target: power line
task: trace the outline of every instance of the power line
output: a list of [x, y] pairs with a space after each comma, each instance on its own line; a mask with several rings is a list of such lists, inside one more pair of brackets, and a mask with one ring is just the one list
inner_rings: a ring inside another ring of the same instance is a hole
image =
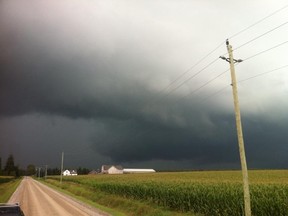
[[246, 61], [259, 55], [274, 49], [279, 47], [287, 43], [288, 43], [288, 39], [287, 41], [285, 41], [268, 49], [260, 52], [248, 57], [245, 59], [242, 60], [245, 61]]
[[237, 36], [251, 28], [262, 22], [267, 19], [283, 10], [288, 7], [288, 4], [279, 9], [266, 16], [258, 21], [249, 26], [233, 35], [227, 39], [231, 39]]
[[[221, 47], [224, 42], [222, 42], [218, 45], [211, 51], [192, 66], [186, 70], [179, 76], [174, 80], [167, 86], [162, 89], [159, 93], [166, 91], [166, 90], [179, 80], [190, 71], [198, 65], [213, 53]], [[235, 37], [241, 34], [251, 28], [259, 24], [260, 23], [276, 14], [285, 9], [288, 7], [288, 4], [280, 8], [261, 19], [251, 25], [236, 33], [229, 37], [228, 38], [230, 39]], [[262, 34], [243, 44], [235, 49], [233, 50], [239, 49], [239, 48], [248, 44], [255, 40], [287, 24], [288, 22], [286, 22]], [[175, 88], [168, 92], [168, 95], [179, 88], [184, 84], [190, 80], [195, 77], [208, 67], [209, 67], [211, 63], [209, 63], [209, 64], [195, 74], [190, 77]], [[226, 52], [224, 55], [227, 54]]]
[[[288, 67], [288, 65], [285, 65], [280, 67], [261, 73], [256, 75], [239, 81], [236, 83], [244, 82], [248, 80], [252, 79], [277, 71]], [[187, 95], [179, 99], [182, 99], [190, 95], [195, 93], [215, 80], [230, 70], [228, 69], [217, 75], [217, 76], [203, 84], [203, 85], [196, 89], [194, 91]], [[129, 139], [130, 141], [135, 140], [140, 137], [151, 132], [156, 127], [150, 127], [150, 128], [137, 134]], [[202, 99], [201, 102], [203, 103], [212, 97], [222, 92], [230, 86], [231, 85], [226, 85], [226, 86], [222, 88], [210, 95]], [[83, 153], [84, 152], [82, 150], [81, 153]], [[89, 151], [85, 152], [84, 153], [89, 153], [87, 152]], [[71, 153], [72, 152], [68, 153], [70, 155]], [[79, 153], [78, 151], [77, 153]], [[67, 156], [67, 153], [66, 154]]]
[[239, 46], [234, 49], [234, 51], [254, 41], [274, 31], [282, 27], [287, 24], [288, 24], [288, 21], [285, 22], [278, 26], [258, 36]]
[[[229, 69], [222, 72], [215, 77], [206, 82], [202, 85], [187, 95], [184, 96], [177, 100], [178, 101], [186, 97], [195, 93], [217, 79], [218, 78], [223, 75], [227, 72], [229, 71]], [[166, 96], [167, 96], [171, 93], [179, 88], [187, 82], [203, 71], [216, 62], [216, 61], [218, 58], [211, 62], [195, 74], [190, 77], [184, 81], [179, 85], [175, 88], [170, 91]], [[256, 54], [245, 59], [244, 59], [245, 61], [252, 58], [276, 48], [287, 43], [288, 43], [288, 41], [286, 41], [284, 42], [279, 44], [266, 50], [260, 52]], [[146, 134], [152, 130], [151, 128], [147, 130], [149, 131], [144, 132], [141, 134], [136, 135], [134, 138], [135, 139], [140, 136], [144, 134]], [[222, 88], [221, 90], [213, 94], [214, 95], [223, 90]], [[274, 69], [274, 71], [277, 70], [277, 69]], [[285, 68], [283, 67], [285, 66], [281, 67], [281, 68]], [[226, 85], [226, 87], [224, 89], [228, 87]], [[234, 65], [237, 66], [237, 64]], [[250, 79], [252, 79], [251, 77]], [[210, 95], [209, 97], [211, 97]]]
[[193, 94], [209, 84], [215, 80], [229, 71], [229, 69], [226, 70], [219, 74], [215, 77], [206, 82], [202, 85], [188, 94], [184, 96], [179, 99], [180, 100], [184, 98]]
[[231, 85], [226, 85], [226, 86], [222, 88], [210, 95], [209, 95], [206, 97], [201, 101], [202, 103], [206, 101], [210, 98], [220, 93], [226, 89], [228, 89], [226, 88], [230, 86]]
[[[220, 44], [206, 55], [203, 57], [197, 62], [192, 66], [189, 68], [183, 73], [179, 76], [167, 86], [160, 91], [160, 92], [164, 92], [166, 90], [180, 79], [185, 75], [191, 70], [194, 68], [208, 57], [222, 46], [222, 41], [221, 44]], [[197, 75], [199, 73], [197, 73], [193, 75], [193, 77]]]
[[[288, 21], [287, 21], [276, 27], [254, 38], [234, 49], [234, 50], [238, 49], [260, 38], [282, 27], [287, 24], [288, 24]], [[202, 69], [187, 79], [185, 80], [179, 85], [175, 88], [170, 91], [167, 95], [168, 95], [176, 90], [193, 78], [199, 74], [204, 70], [208, 68], [208, 67], [216, 62], [216, 58], [215, 60], [211, 62], [206, 66]], [[257, 56], [261, 54], [269, 51], [282, 45], [283, 45], [288, 42], [288, 41], [286, 41], [284, 42], [266, 50], [249, 57], [243, 60], [247, 60], [249, 59]], [[191, 93], [187, 95], [187, 96], [192, 94], [209, 84], [211, 82], [215, 80], [215, 79], [219, 77], [217, 76], [203, 85], [198, 88]], [[287, 7], [288, 7], [288, 5], [282, 8], [283, 9]], [[218, 50], [218, 45], [217, 48]], [[243, 30], [242, 32], [244, 32]], [[220, 75], [222, 75], [221, 73]], [[185, 95], [184, 97], [186, 97]]]
[[[202, 85], [188, 94], [184, 96], [179, 99], [180, 100], [184, 98], [193, 94], [198, 91], [204, 87], [208, 85], [214, 81], [218, 78], [222, 76], [230, 70], [231, 69], [228, 69], [224, 71], [219, 74], [213, 78], [206, 82]], [[236, 62], [234, 66], [237, 67], [237, 66], [239, 63], [240, 62]]]
[[172, 90], [168, 92], [166, 96], [170, 95], [170, 94], [178, 89], [193, 78], [195, 77], [202, 72], [212, 65], [218, 60], [220, 59], [218, 58], [215, 59], [200, 70], [196, 73], [191, 76], [185, 80], [173, 89]]
[[[182, 82], [182, 83], [175, 88], [173, 89], [165, 95], [167, 96], [179, 88], [193, 78], [202, 72], [210, 66], [214, 64], [214, 63], [219, 59], [217, 58], [204, 67], [199, 71], [198, 72]], [[195, 93], [201, 89], [208, 85], [214, 81], [218, 78], [225, 74], [225, 73], [229, 71], [229, 69], [227, 69], [219, 74], [215, 77], [206, 82], [202, 85], [187, 95], [184, 96], [177, 100], [178, 101], [186, 97]], [[268, 51], [278, 47], [288, 42], [288, 41], [286, 41], [282, 43], [263, 51], [247, 58], [244, 60], [247, 60]], [[130, 140], [133, 140], [148, 133], [152, 131], [153, 128], [149, 128], [149, 129], [139, 134], [137, 134], [133, 137], [130, 137]], [[225, 88], [221, 89], [212, 95], [206, 98], [205, 100], [207, 100], [207, 98], [209, 98], [219, 93], [228, 87], [227, 85]], [[234, 65], [237, 66], [237, 63]], [[283, 68], [282, 66], [281, 68]], [[252, 79], [251, 77], [250, 79]], [[288, 68], [288, 65], [287, 66]]]
[[[283, 69], [288, 67], [288, 65], [286, 65], [279, 67], [262, 73], [260, 73], [251, 77], [249, 77], [245, 79], [243, 79], [237, 82], [238, 83], [244, 82], [258, 77], [263, 76], [276, 71]], [[210, 98], [220, 93], [228, 87], [231, 85], [226, 85], [226, 86], [222, 88], [210, 95], [205, 98], [204, 98], [202, 102], [206, 101]]]
[[267, 71], [256, 75], [242, 80], [238, 81], [238, 83], [247, 81], [248, 80], [259, 77], [260, 76], [266, 75], [273, 72], [283, 69], [288, 67], [288, 65], [283, 65], [285, 66], [282, 66], [278, 68]]
[[[174, 80], [167, 86], [158, 92], [160, 93], [164, 93], [167, 89], [173, 85], [178, 81], [185, 75], [194, 68], [202, 62], [213, 53], [220, 48], [225, 41], [223, 42], [222, 42], [218, 45], [211, 51], [192, 66], [186, 70], [179, 76]], [[233, 38], [241, 34], [251, 28], [257, 25], [267, 19], [278, 13], [288, 7], [288, 5], [286, 5], [281, 8], [275, 11], [256, 22], [240, 31], [236, 33], [229, 37], [229, 39]], [[167, 96], [195, 77], [206, 69], [210, 66], [214, 64], [218, 59], [218, 58], [208, 64], [200, 70], [195, 74], [194, 74], [170, 91], [169, 92], [164, 95]], [[205, 83], [201, 86], [193, 91], [189, 95], [193, 94], [209, 84], [228, 71], [229, 70], [226, 70], [212, 79]], [[255, 38], [249, 41], [242, 45], [240, 46], [243, 46], [271, 32], [284, 25], [283, 23], [282, 25], [275, 28], [267, 32], [262, 35], [258, 36], [258, 38]], [[130, 140], [135, 139], [142, 135], [146, 134], [152, 130], [152, 128], [149, 128], [149, 129], [139, 134], [134, 135], [136, 136], [130, 137]], [[267, 50], [245, 59], [246, 60], [247, 60], [261, 54], [277, 47], [281, 45], [280, 43], [280, 45], [273, 47], [268, 50]], [[216, 94], [219, 92], [214, 93]], [[239, 46], [238, 49], [240, 48]]]

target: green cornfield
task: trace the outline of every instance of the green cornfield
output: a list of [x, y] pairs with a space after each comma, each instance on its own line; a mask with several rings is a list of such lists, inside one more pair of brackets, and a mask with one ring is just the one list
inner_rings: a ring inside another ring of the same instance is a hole
[[[120, 196], [125, 198], [143, 201], [155, 204], [166, 209], [184, 212], [191, 212], [211, 216], [240, 216], [244, 215], [244, 207], [241, 171], [202, 171], [200, 172], [179, 172], [144, 174], [105, 175], [68, 177], [64, 178], [64, 182], [71, 182], [85, 186], [96, 192], [99, 191]], [[249, 171], [250, 188], [252, 212], [253, 216], [281, 216], [288, 215], [288, 171], [284, 170], [265, 170], [263, 171]]]

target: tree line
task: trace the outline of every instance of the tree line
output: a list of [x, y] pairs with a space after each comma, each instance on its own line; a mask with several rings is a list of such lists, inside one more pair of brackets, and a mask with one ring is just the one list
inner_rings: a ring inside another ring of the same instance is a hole
[[[31, 176], [36, 175], [34, 176], [42, 177], [46, 175], [60, 175], [61, 171], [59, 168], [55, 168], [37, 167], [33, 164], [29, 164], [26, 169], [20, 169], [18, 165], [17, 167], [14, 162], [14, 158], [12, 154], [7, 158], [6, 164], [2, 170], [2, 161], [0, 156], [0, 175], [5, 176], [12, 176], [16, 177], [25, 176]], [[80, 175], [84, 175], [90, 173], [90, 169], [80, 167], [76, 169], [79, 176]]]
[[21, 176], [22, 172], [22, 169], [21, 171], [17, 165], [16, 167], [14, 163], [14, 159], [13, 155], [9, 155], [9, 157], [7, 159], [6, 164], [3, 170], [2, 167], [2, 161], [0, 157], [0, 174], [4, 176], [13, 176], [17, 177]]

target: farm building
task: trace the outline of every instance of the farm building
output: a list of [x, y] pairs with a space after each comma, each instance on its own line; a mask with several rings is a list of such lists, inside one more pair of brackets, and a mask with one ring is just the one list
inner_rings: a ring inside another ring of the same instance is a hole
[[102, 165], [101, 169], [101, 173], [104, 174], [121, 174], [126, 173], [124, 174], [133, 173], [154, 173], [157, 172], [153, 169], [138, 169], [124, 168], [123, 170], [123, 167], [119, 165]]
[[76, 171], [75, 170], [71, 170], [73, 171], [70, 171], [70, 174], [73, 176], [77, 176], [78, 175]]
[[123, 167], [119, 165], [102, 165], [101, 169], [101, 173], [106, 174], [123, 174]]
[[89, 172], [88, 175], [94, 175], [100, 173], [95, 170], [93, 170]]
[[78, 173], [74, 170], [66, 170], [63, 172], [63, 176], [76, 176], [77, 174]]
[[127, 168], [123, 169], [123, 173], [127, 174], [130, 173], [153, 173], [157, 172], [153, 169], [125, 169]]

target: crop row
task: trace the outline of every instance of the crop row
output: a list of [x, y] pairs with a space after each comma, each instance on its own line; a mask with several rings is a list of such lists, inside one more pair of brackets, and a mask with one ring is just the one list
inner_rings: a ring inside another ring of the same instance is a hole
[[[170, 209], [184, 211], [182, 212], [191, 211], [197, 213], [202, 213], [206, 215], [239, 215], [239, 216], [243, 215], [243, 199], [242, 186], [240, 185], [222, 184], [216, 185], [195, 184], [187, 186], [164, 185], [150, 184], [152, 185], [142, 184], [116, 184], [108, 184], [102, 183], [100, 184], [94, 184], [94, 187], [106, 192], [120, 195], [128, 198], [152, 201], [152, 202]], [[263, 216], [267, 215], [276, 215], [280, 216], [284, 215], [288, 215], [287, 197], [288, 193], [288, 188], [286, 187], [271, 185], [251, 186], [252, 211], [254, 216], [259, 215]]]
[[[200, 183], [195, 182], [177, 183], [167, 183], [152, 181], [126, 181], [128, 182], [122, 181], [97, 181], [97, 178], [93, 179], [79, 178], [71, 178], [66, 181], [71, 181], [87, 186], [96, 191], [99, 190], [110, 194], [114, 194], [131, 199], [148, 201], [171, 210], [200, 213], [211, 216], [225, 216], [232, 215], [239, 216], [244, 215], [243, 211], [243, 192], [241, 183]], [[267, 216], [274, 215], [281, 216], [288, 215], [288, 185], [284, 184], [253, 184], [251, 187], [251, 201], [252, 211], [254, 216]]]
[[[185, 212], [193, 212], [211, 216], [216, 215], [236, 215], [244, 215], [243, 210], [243, 191], [240, 171], [211, 171], [207, 172], [179, 172], [131, 175], [107, 175], [81, 176], [70, 178], [64, 178], [64, 182], [80, 185], [92, 191], [101, 191], [108, 194], [113, 194], [131, 199], [140, 200], [162, 206], [168, 209]], [[249, 172], [250, 182], [251, 204], [253, 216], [268, 216], [273, 215], [281, 216], [288, 215], [288, 170], [254, 170]]]

